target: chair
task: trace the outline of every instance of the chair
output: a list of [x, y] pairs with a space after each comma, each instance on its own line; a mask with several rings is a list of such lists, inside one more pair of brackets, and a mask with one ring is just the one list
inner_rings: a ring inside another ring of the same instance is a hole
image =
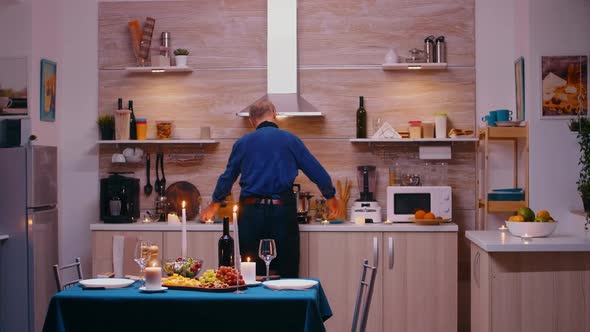
[[368, 264], [368, 260], [364, 259], [362, 266], [362, 270], [358, 295], [356, 300], [351, 332], [364, 332], [366, 328], [369, 310], [371, 302], [377, 271], [377, 266], [372, 266]]
[[[53, 265], [54, 274], [57, 287], [58, 290], [61, 291], [70, 287], [74, 285], [83, 279], [83, 275], [81, 265], [81, 261], [79, 257], [75, 258], [75, 262], [61, 267], [57, 265]], [[75, 272], [77, 273], [77, 279], [71, 279], [70, 281], [64, 282], [64, 275], [69, 276]]]

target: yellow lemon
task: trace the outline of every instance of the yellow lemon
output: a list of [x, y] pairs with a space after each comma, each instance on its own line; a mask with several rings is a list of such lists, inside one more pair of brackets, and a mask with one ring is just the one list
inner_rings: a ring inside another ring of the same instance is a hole
[[550, 213], [546, 210], [540, 210], [539, 212], [538, 210], [537, 217], [548, 219], [551, 218]]

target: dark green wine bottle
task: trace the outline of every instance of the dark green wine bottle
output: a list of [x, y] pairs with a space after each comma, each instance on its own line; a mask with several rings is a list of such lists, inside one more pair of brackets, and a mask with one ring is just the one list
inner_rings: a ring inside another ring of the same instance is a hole
[[367, 138], [367, 113], [364, 107], [364, 97], [360, 95], [359, 100], [359, 107], [356, 114], [356, 137], [359, 138]]
[[130, 112], [130, 140], [137, 140], [136, 120], [133, 109], [133, 101], [131, 100], [129, 100], [128, 104], [128, 108]]

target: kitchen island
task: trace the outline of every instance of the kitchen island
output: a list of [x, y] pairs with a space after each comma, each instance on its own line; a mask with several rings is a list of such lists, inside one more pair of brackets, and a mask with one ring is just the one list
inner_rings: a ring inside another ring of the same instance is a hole
[[590, 245], [590, 238], [568, 235], [554, 235], [544, 238], [534, 238], [526, 241], [512, 235], [507, 231], [467, 231], [466, 236], [471, 242], [471, 332], [514, 331], [524, 332], [533, 331], [590, 331]]
[[[447, 223], [437, 226], [420, 226], [413, 224], [370, 224], [360, 225], [345, 223], [341, 224], [300, 224], [301, 245], [300, 276], [320, 279], [335, 315], [325, 323], [328, 331], [342, 331], [350, 329], [354, 305], [359, 285], [362, 260], [366, 258], [373, 264], [379, 265], [367, 329], [369, 331], [457, 331], [457, 240], [458, 226], [452, 223]], [[92, 225], [93, 274], [113, 270], [112, 241], [113, 235], [123, 235], [129, 237], [138, 237], [159, 244], [161, 258], [170, 259], [180, 256], [181, 225], [164, 223], [107, 224], [98, 223]], [[221, 235], [222, 225], [187, 222], [188, 255], [204, 259], [203, 269], [217, 267], [217, 241]]]

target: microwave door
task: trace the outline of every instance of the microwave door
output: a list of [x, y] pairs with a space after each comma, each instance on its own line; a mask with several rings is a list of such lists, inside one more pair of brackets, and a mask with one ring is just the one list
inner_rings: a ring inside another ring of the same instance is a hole
[[415, 212], [418, 210], [431, 211], [432, 209], [431, 205], [432, 197], [431, 193], [426, 192], [422, 193], [395, 193], [393, 196], [393, 207], [394, 221], [399, 222], [409, 222], [411, 217], [413, 217]]

